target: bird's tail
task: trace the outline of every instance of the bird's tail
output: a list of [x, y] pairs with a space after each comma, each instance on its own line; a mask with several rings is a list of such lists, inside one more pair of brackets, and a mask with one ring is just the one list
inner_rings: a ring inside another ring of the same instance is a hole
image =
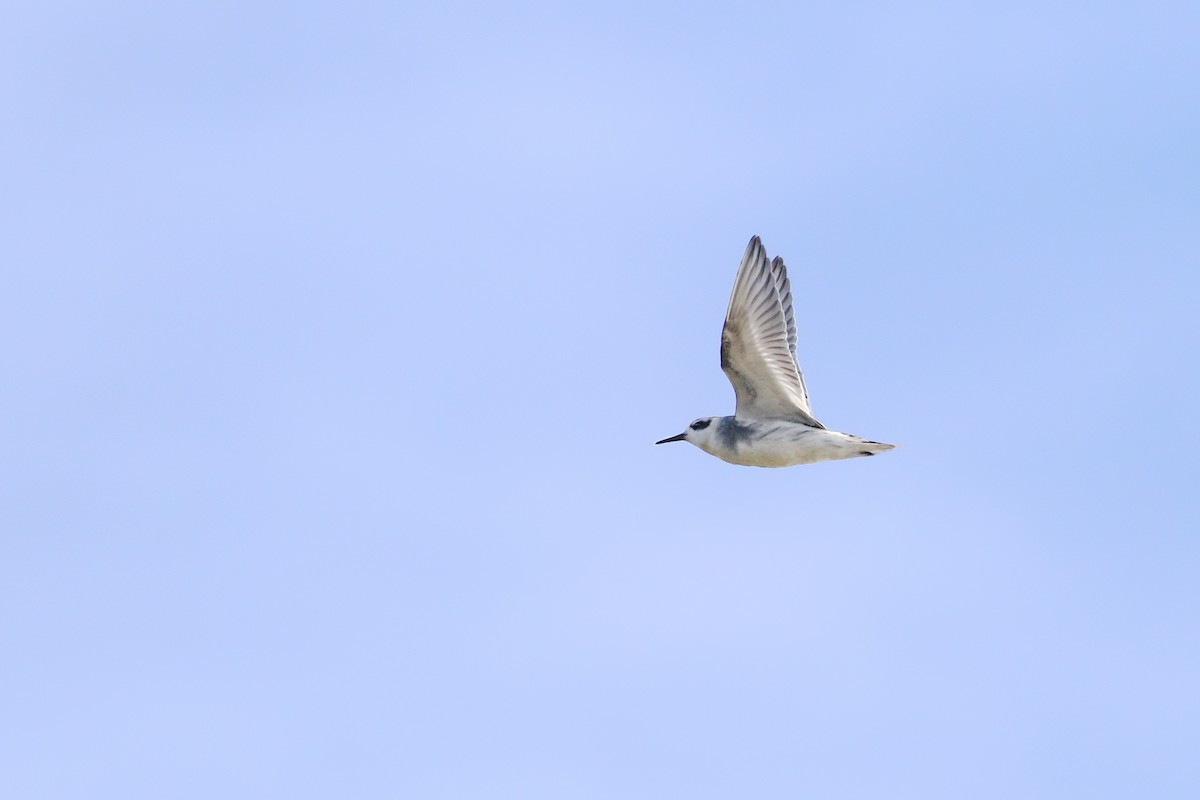
[[897, 445], [872, 441], [868, 440], [859, 439], [856, 445], [859, 449], [858, 455], [863, 456], [872, 456], [895, 448]]

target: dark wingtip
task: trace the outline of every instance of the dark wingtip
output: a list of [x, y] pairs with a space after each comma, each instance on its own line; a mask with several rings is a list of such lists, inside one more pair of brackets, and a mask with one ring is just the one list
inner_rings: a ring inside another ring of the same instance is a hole
[[756, 250], [762, 249], [762, 244], [759, 235], [753, 235], [750, 239], [745, 251], [743, 258], [744, 261], [749, 258]]

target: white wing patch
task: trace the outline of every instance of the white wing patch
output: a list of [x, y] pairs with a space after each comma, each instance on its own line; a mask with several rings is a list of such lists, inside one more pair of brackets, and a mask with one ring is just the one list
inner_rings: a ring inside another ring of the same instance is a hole
[[735, 416], [740, 419], [787, 419], [820, 428], [824, 427], [813, 418], [806, 388], [796, 355], [796, 331], [790, 282], [782, 259], [777, 257], [769, 263], [759, 237], [755, 236], [750, 241], [739, 267], [728, 309], [722, 336], [721, 365], [733, 385], [737, 399]]

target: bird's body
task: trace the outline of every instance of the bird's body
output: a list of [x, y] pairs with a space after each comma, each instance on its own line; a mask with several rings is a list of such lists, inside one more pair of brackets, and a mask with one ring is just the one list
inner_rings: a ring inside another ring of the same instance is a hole
[[782, 467], [870, 455], [892, 449], [893, 445], [868, 441], [852, 435], [785, 420], [739, 421], [734, 415], [715, 419], [711, 425], [712, 436], [691, 436], [687, 439], [707, 452], [727, 462], [745, 466]]
[[702, 418], [694, 421], [684, 433], [656, 442], [688, 441], [728, 463], [750, 466], [779, 467], [872, 455], [892, 449], [894, 445], [866, 440], [856, 436], [827, 429], [813, 417], [803, 377], [796, 356], [796, 332], [790, 282], [781, 257], [769, 262], [758, 236], [752, 237], [739, 267], [722, 334], [721, 363], [734, 388], [738, 403], [734, 416]]

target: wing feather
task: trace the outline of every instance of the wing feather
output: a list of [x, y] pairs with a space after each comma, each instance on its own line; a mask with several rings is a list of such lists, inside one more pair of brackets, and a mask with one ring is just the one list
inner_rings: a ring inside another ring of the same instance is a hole
[[787, 419], [818, 427], [823, 427], [812, 415], [807, 392], [796, 354], [797, 339], [791, 288], [783, 260], [778, 257], [769, 262], [759, 237], [750, 240], [738, 270], [722, 335], [721, 364], [735, 390], [737, 401], [735, 416], [742, 419]]

